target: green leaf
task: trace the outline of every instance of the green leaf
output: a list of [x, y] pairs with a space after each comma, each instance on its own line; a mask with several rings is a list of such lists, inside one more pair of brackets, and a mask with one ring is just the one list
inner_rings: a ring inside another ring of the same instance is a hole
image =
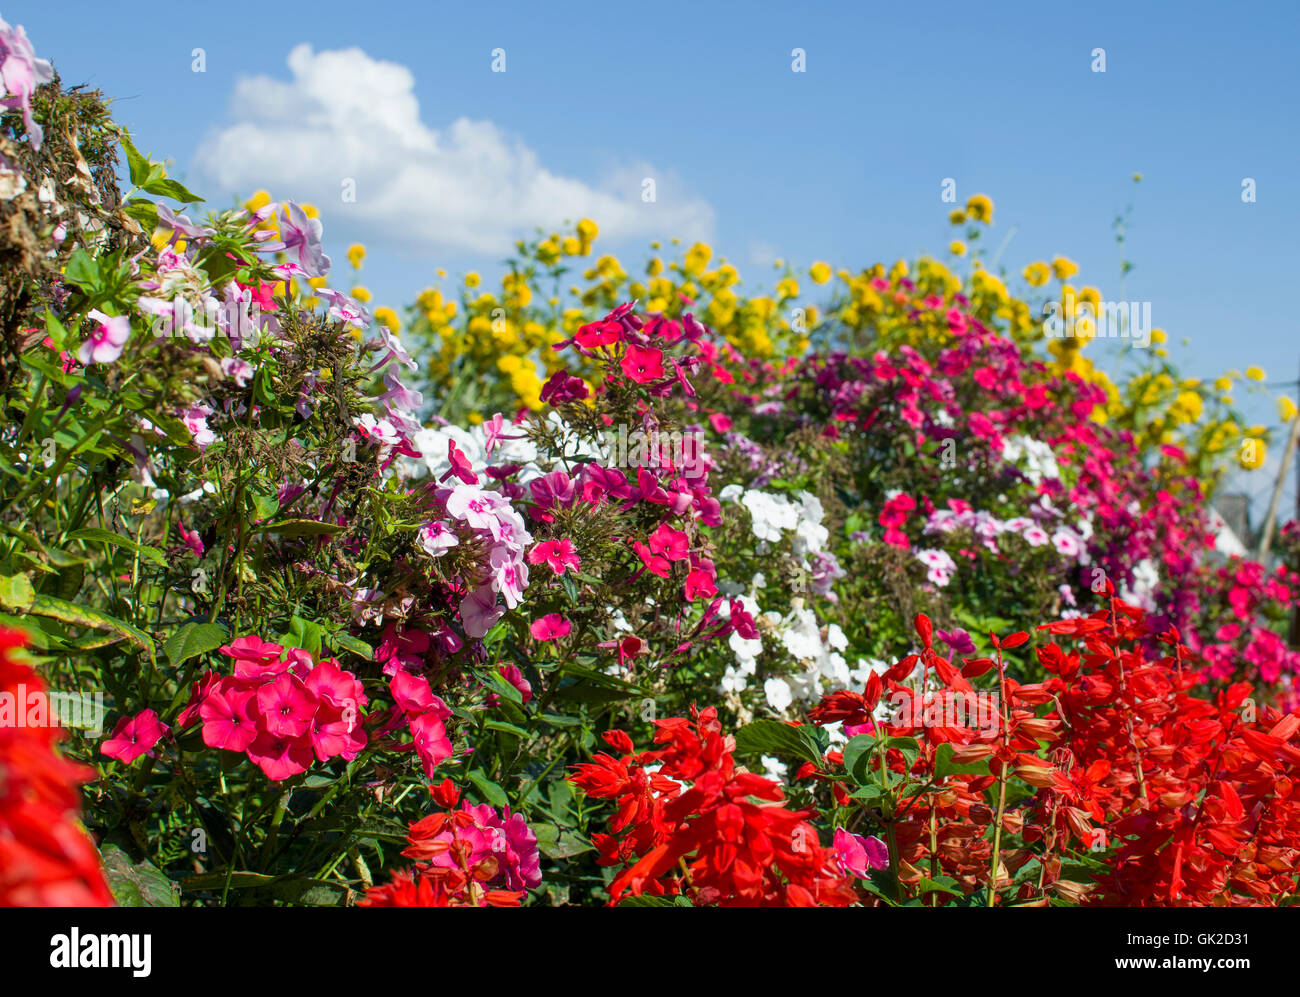
[[965, 896], [957, 887], [958, 885], [956, 880], [946, 876], [941, 876], [937, 879], [921, 878], [917, 888], [917, 893], [934, 892], [941, 892], [956, 896]]
[[27, 575], [20, 573], [9, 576], [0, 576], [0, 606], [20, 612], [25, 612], [29, 610], [35, 598], [35, 592]]
[[[182, 887], [187, 892], [224, 889], [227, 884], [227, 872], [210, 872], [188, 877], [180, 882]], [[276, 877], [270, 875], [252, 872], [235, 872], [229, 875], [229, 885], [231, 889], [253, 888], [268, 885], [274, 881]]]
[[620, 901], [615, 907], [689, 907], [693, 906], [687, 898], [680, 896], [672, 899], [645, 895], [640, 896], [630, 896]]
[[561, 727], [566, 727], [581, 726], [584, 722], [582, 718], [550, 713], [541, 714], [540, 720], [552, 726]]
[[291, 519], [254, 527], [254, 532], [261, 532], [287, 536], [330, 535], [342, 532], [346, 527], [335, 524], [325, 523], [308, 519]]
[[326, 631], [317, 624], [295, 616], [291, 619], [289, 631], [281, 635], [278, 642], [286, 647], [303, 649], [315, 656], [319, 656]]
[[895, 904], [900, 894], [898, 880], [890, 868], [880, 869], [871, 869], [868, 881], [862, 881], [868, 884], [868, 889]]
[[532, 826], [537, 836], [539, 850], [549, 858], [559, 860], [594, 850], [593, 846], [579, 835], [550, 823], [539, 823]]
[[851, 798], [860, 800], [869, 804], [885, 795], [885, 791], [879, 784], [873, 783], [868, 783], [863, 785], [851, 794]]
[[132, 625], [100, 611], [75, 604], [43, 594], [37, 594], [28, 613], [57, 620], [70, 625], [95, 629], [108, 629], [119, 633], [131, 640], [147, 652], [151, 660], [157, 655], [153, 640], [145, 633]]
[[277, 881], [270, 890], [276, 898], [289, 903], [305, 906], [343, 906], [349, 891], [347, 886], [336, 881], [302, 878]]
[[497, 693], [518, 704], [522, 705], [523, 701], [521, 691], [508, 681], [498, 672], [492, 672], [487, 675], [484, 684], [491, 686]]
[[194, 194], [177, 181], [167, 178], [158, 178], [149, 180], [140, 186], [144, 191], [159, 196], [167, 197], [180, 202], [187, 203], [202, 202], [204, 199]]
[[66, 265], [64, 275], [65, 279], [81, 287], [84, 291], [93, 292], [98, 285], [101, 279], [99, 267], [91, 255], [85, 249], [79, 248], [74, 251]]
[[191, 622], [184, 625], [164, 643], [164, 652], [173, 667], [178, 667], [187, 660], [216, 649], [226, 642], [227, 635], [226, 628], [216, 623], [195, 623]]
[[986, 775], [990, 774], [988, 759], [970, 763], [956, 763], [951, 760], [954, 750], [951, 743], [945, 742], [938, 747], [935, 759], [934, 776], [936, 780], [944, 776], [952, 774], [971, 774]]
[[271, 519], [279, 510], [280, 504], [277, 497], [273, 495], [258, 495], [253, 496], [253, 518], [259, 522]]
[[491, 720], [484, 724], [486, 729], [508, 733], [523, 739], [529, 738], [529, 732], [515, 725], [503, 721]]
[[344, 649], [366, 660], [374, 660], [374, 649], [368, 644], [345, 632], [337, 632], [327, 636], [327, 641], [334, 646]]
[[179, 907], [180, 891], [179, 887], [147, 860], [133, 864], [127, 854], [115, 845], [105, 844], [100, 852], [106, 880], [118, 905], [124, 907]]
[[55, 315], [47, 309], [45, 318], [45, 322], [47, 335], [54, 344], [54, 349], [62, 351], [69, 345], [67, 331]]
[[909, 771], [914, 764], [920, 752], [920, 745], [916, 738], [910, 737], [890, 737], [885, 742], [886, 748], [894, 748], [900, 750], [906, 761], [905, 770]]
[[167, 562], [164, 552], [155, 547], [138, 543], [120, 534], [100, 528], [83, 528], [68, 534], [68, 539], [103, 543], [134, 552], [160, 566], [165, 567]]
[[507, 795], [501, 787], [487, 777], [481, 770], [475, 769], [467, 773], [468, 778], [484, 797], [487, 802], [499, 807], [507, 806], [509, 802]]
[[150, 231], [157, 226], [157, 207], [153, 202], [140, 198], [132, 198], [125, 209], [126, 213], [141, 223], [142, 227]]
[[795, 727], [772, 719], [759, 719], [743, 726], [735, 734], [737, 753], [795, 756], [817, 764], [821, 764], [822, 756], [818, 744], [803, 727]]
[[140, 186], [147, 180], [150, 173], [150, 163], [135, 147], [126, 131], [122, 130], [119, 136], [120, 143], [127, 156], [130, 180], [133, 185]]
[[871, 775], [868, 766], [871, 754], [877, 746], [877, 739], [870, 735], [861, 734], [851, 738], [843, 749], [843, 761], [845, 770], [858, 785], [862, 786], [870, 783]]

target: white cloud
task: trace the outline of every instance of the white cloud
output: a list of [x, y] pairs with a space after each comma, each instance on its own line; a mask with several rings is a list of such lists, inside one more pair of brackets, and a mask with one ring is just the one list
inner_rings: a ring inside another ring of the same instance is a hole
[[[500, 253], [508, 250], [514, 238], [589, 216], [599, 223], [602, 239], [659, 238], [709, 239], [714, 215], [706, 201], [676, 197], [675, 179], [637, 163], [622, 166], [596, 186], [548, 171], [531, 149], [490, 122], [458, 118], [445, 128], [433, 129], [421, 120], [413, 73], [404, 65], [376, 60], [358, 48], [317, 52], [303, 43], [289, 53], [290, 82], [259, 75], [239, 79], [232, 96], [231, 123], [208, 134], [196, 153], [193, 172], [214, 192], [247, 194], [264, 187], [276, 197], [316, 203], [330, 236], [378, 237], [411, 248]], [[657, 201], [642, 203], [641, 178], [655, 177]], [[356, 180], [356, 203], [342, 202], [344, 178]]]

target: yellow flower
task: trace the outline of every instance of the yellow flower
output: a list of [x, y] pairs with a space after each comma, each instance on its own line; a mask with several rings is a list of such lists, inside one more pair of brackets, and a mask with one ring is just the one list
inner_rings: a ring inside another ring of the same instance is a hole
[[472, 289], [477, 288], [481, 282], [481, 276], [476, 272], [471, 271], [465, 275], [464, 282], [466, 287]]
[[955, 225], [959, 225], [964, 223], [966, 219], [966, 213], [959, 209], [951, 212], [949, 218], [951, 224]]
[[395, 333], [400, 330], [400, 321], [395, 311], [391, 307], [383, 306], [375, 310], [373, 317], [387, 327], [390, 331]]
[[967, 249], [965, 243], [959, 240], [955, 240], [949, 244], [949, 251], [955, 255], [960, 256], [964, 256]]
[[492, 331], [493, 340], [499, 348], [507, 348], [515, 344], [518, 338], [517, 331], [513, 323], [506, 321], [494, 324]]
[[580, 255], [582, 252], [582, 243], [576, 238], [571, 236], [565, 238], [562, 243], [562, 249], [565, 255], [572, 256]]
[[543, 263], [549, 265], [555, 262], [560, 256], [562, 252], [561, 246], [557, 235], [552, 235], [550, 238], [540, 243], [537, 248], [537, 257]]
[[1266, 442], [1261, 438], [1249, 436], [1242, 441], [1238, 456], [1238, 461], [1241, 467], [1248, 470], [1254, 470], [1263, 466], [1266, 460], [1267, 452]]
[[467, 421], [472, 425], [480, 425], [483, 421], [483, 417], [481, 413], [477, 412], [470, 412], [467, 417]]
[[1053, 258], [1052, 263], [1052, 268], [1055, 275], [1058, 279], [1064, 281], [1078, 272], [1078, 266], [1072, 261], [1064, 257], [1058, 256]]
[[969, 199], [966, 205], [966, 211], [972, 220], [991, 225], [994, 209], [993, 202], [986, 195], [976, 194]]
[[1178, 395], [1173, 405], [1170, 409], [1170, 418], [1179, 423], [1193, 423], [1200, 419], [1203, 409], [1203, 402], [1201, 396], [1196, 391], [1184, 391]]
[[686, 273], [697, 276], [704, 272], [712, 256], [712, 249], [708, 245], [696, 242], [686, 253], [683, 266]]
[[270, 203], [271, 199], [270, 194], [264, 190], [257, 190], [249, 200], [245, 202], [244, 207], [251, 212], [255, 212]]
[[810, 277], [814, 283], [821, 285], [826, 283], [831, 278], [831, 269], [829, 265], [823, 262], [815, 262], [809, 270]]
[[1051, 277], [1051, 269], [1046, 263], [1040, 261], [1029, 264], [1022, 273], [1029, 286], [1038, 287], [1046, 284]]
[[1167, 341], [1167, 335], [1162, 329], [1153, 329], [1151, 333], [1151, 342], [1157, 344], [1161, 344]]
[[578, 222], [577, 229], [578, 237], [583, 243], [590, 244], [597, 238], [599, 231], [597, 224], [593, 221], [589, 219], [584, 219]]
[[799, 286], [796, 280], [792, 277], [786, 277], [781, 280], [777, 286], [778, 295], [782, 298], [790, 298], [797, 297], [799, 293]]
[[1289, 397], [1283, 396], [1278, 399], [1278, 410], [1280, 419], [1284, 423], [1289, 423], [1295, 419], [1298, 411], [1296, 403]]
[[519, 308], [527, 307], [531, 300], [532, 292], [524, 277], [513, 274], [507, 274], [502, 278], [503, 297], [509, 306]]
[[1230, 390], [1232, 386], [1232, 382], [1231, 379], [1225, 376], [1221, 376], [1214, 381], [1214, 385], [1215, 389], [1221, 392], [1226, 392]]
[[360, 269], [366, 253], [365, 247], [358, 243], [350, 246], [347, 251], [347, 257], [352, 267], [356, 269]]
[[1265, 376], [1263, 369], [1257, 366], [1252, 366], [1247, 368], [1246, 372], [1246, 376], [1252, 380], [1259, 382], [1264, 380]]

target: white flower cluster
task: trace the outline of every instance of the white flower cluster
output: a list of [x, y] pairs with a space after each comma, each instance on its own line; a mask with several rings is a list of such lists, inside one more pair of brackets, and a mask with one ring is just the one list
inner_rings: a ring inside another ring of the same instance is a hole
[[1037, 485], [1045, 479], [1059, 479], [1059, 470], [1050, 444], [1021, 435], [1017, 435], [1005, 439], [1001, 456], [1005, 460], [1020, 467], [1026, 477], [1032, 484]]
[[821, 551], [829, 538], [829, 530], [823, 525], [824, 511], [819, 498], [805, 491], [798, 492], [795, 502], [785, 495], [744, 488], [736, 483], [722, 489], [718, 496], [721, 501], [738, 501], [750, 512], [753, 536], [760, 541], [780, 542], [786, 532], [794, 533], [794, 550], [797, 555]]
[[[774, 647], [782, 650], [801, 667], [789, 674], [766, 679], [762, 687], [768, 707], [783, 714], [796, 702], [809, 705], [818, 702], [824, 694], [848, 688], [862, 688], [873, 669], [882, 672], [887, 666], [882, 663], [859, 660], [857, 668], [851, 669], [842, 653], [848, 646], [847, 638], [838, 624], [829, 624], [823, 633], [813, 610], [798, 604], [787, 617], [773, 611], [761, 613], [757, 602], [750, 596], [737, 597], [746, 610], [758, 622], [764, 637], [745, 639], [734, 632], [728, 639], [737, 663], [726, 670], [720, 684], [722, 693], [743, 692], [757, 672], [757, 659], [764, 649], [764, 638]], [[723, 615], [729, 614], [729, 608], [724, 602]]]
[[1134, 566], [1132, 586], [1122, 585], [1118, 596], [1124, 601], [1148, 611], [1154, 611], [1155, 607], [1154, 593], [1160, 581], [1159, 571], [1155, 562], [1149, 559], [1144, 559]]
[[515, 479], [524, 484], [553, 470], [564, 457], [570, 459], [578, 457], [599, 461], [604, 455], [598, 442], [583, 439], [553, 410], [547, 416], [547, 421], [553, 425], [556, 435], [563, 443], [563, 452], [549, 458], [540, 453], [535, 443], [523, 437], [523, 430], [505, 421], [491, 451], [487, 451], [489, 426], [486, 422], [467, 430], [451, 424], [422, 429], [411, 438], [421, 453], [421, 458], [401, 458], [398, 462], [399, 472], [403, 478], [412, 479], [432, 475], [436, 480], [449, 470], [448, 443], [454, 442], [458, 450], [463, 453], [475, 473], [480, 474], [488, 467], [515, 464], [522, 465]]

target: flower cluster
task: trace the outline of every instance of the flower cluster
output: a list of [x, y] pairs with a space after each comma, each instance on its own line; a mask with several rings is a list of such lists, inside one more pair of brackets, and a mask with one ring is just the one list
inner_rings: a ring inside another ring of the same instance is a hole
[[56, 747], [64, 735], [43, 704], [48, 691], [37, 672], [17, 659], [15, 651], [26, 646], [27, 638], [19, 631], [0, 627], [0, 906], [108, 906], [114, 902], [100, 870], [96, 849], [79, 823], [79, 785], [93, 777], [93, 771], [61, 756]]
[[264, 641], [250, 634], [221, 647], [219, 652], [234, 662], [231, 676], [209, 671], [196, 682], [188, 705], [175, 722], [180, 730], [200, 722], [203, 741], [211, 748], [244, 753], [272, 781], [280, 781], [308, 770], [315, 760], [324, 763], [337, 756], [349, 761], [355, 759], [367, 742], [361, 709], [369, 702], [361, 682], [332, 658], [316, 661], [309, 652]]
[[620, 757], [598, 752], [593, 762], [575, 767], [571, 780], [591, 796], [616, 800], [620, 810], [609, 826], [614, 834], [593, 837], [605, 865], [626, 865], [610, 885], [610, 902], [615, 905], [624, 895], [685, 896], [697, 905], [744, 906], [846, 905], [856, 899], [832, 850], [821, 845], [806, 812], [787, 810], [780, 786], [769, 779], [738, 770], [733, 759], [734, 739], [722, 733], [716, 710], [710, 707], [684, 718], [656, 722], [655, 750], [636, 752], [627, 733], [607, 731], [604, 741], [620, 753]]
[[429, 815], [410, 824], [404, 856], [416, 861], [414, 868], [395, 872], [389, 883], [369, 889], [360, 906], [383, 907], [481, 906], [519, 906], [522, 895], [541, 884], [537, 838], [521, 815], [482, 804], [476, 806], [464, 801], [454, 810], [458, 793], [449, 780], [429, 788], [437, 801], [447, 808], [446, 812]]

